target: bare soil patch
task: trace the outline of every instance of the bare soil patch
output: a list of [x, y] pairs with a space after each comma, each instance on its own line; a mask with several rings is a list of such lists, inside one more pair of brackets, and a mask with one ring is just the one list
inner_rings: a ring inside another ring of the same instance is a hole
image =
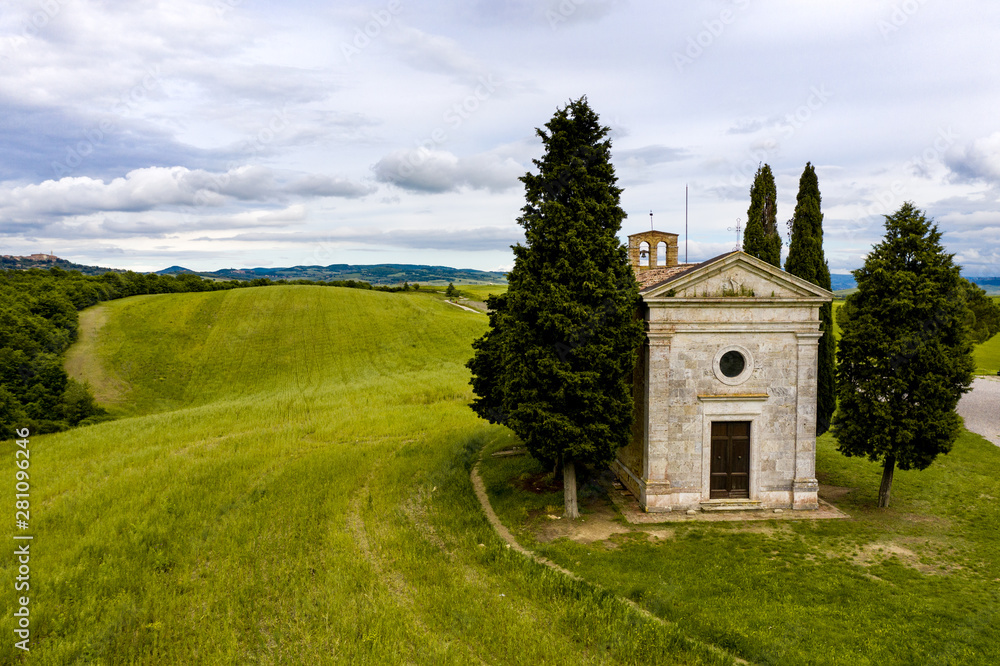
[[820, 484], [818, 494], [820, 498], [828, 502], [835, 502], [839, 500], [855, 489], [852, 488]]
[[633, 531], [629, 526], [622, 524], [614, 507], [608, 500], [594, 500], [581, 507], [581, 517], [577, 520], [571, 521], [554, 514], [548, 514], [535, 533], [535, 537], [541, 542], [546, 542], [561, 538], [565, 538], [582, 543], [608, 540], [613, 535]]
[[949, 569], [936, 565], [927, 563], [915, 552], [898, 543], [889, 541], [866, 544], [853, 558], [854, 563], [860, 566], [869, 567], [887, 560], [895, 559], [901, 564], [924, 574], [935, 575], [948, 573]]

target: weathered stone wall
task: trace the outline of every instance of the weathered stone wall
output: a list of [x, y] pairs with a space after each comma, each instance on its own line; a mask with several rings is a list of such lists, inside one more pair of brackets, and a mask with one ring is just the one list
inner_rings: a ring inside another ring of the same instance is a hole
[[[647, 385], [647, 360], [648, 348], [645, 344], [639, 351], [639, 359], [633, 374], [633, 422], [629, 444], [618, 451], [617, 457], [620, 462], [637, 477], [642, 478], [644, 469], [645, 431], [647, 420], [647, 397], [646, 393]], [[637, 488], [631, 490], [636, 493]]]
[[[651, 304], [646, 395], [649, 404], [643, 425], [648, 442], [648, 458], [644, 462], [640, 457], [638, 429], [633, 432], [633, 444], [619, 456], [620, 462], [645, 482], [639, 492], [648, 510], [695, 508], [708, 498], [710, 459], [710, 429], [712, 421], [743, 420], [751, 422], [751, 454], [750, 499], [772, 508], [792, 508], [796, 503], [793, 492], [795, 480], [814, 481], [815, 403], [815, 349], [818, 327], [818, 307], [812, 306], [781, 307], [751, 299], [673, 299]], [[740, 383], [720, 379], [717, 361], [722, 351], [736, 346], [751, 367]], [[796, 507], [810, 508], [807, 496]]]
[[[632, 443], [620, 453], [614, 470], [648, 511], [717, 508], [709, 496], [711, 460], [711, 424], [720, 421], [746, 421], [751, 424], [750, 447], [749, 504], [762, 508], [817, 508], [815, 464], [816, 371], [820, 305], [833, 296], [738, 252], [698, 269], [678, 273], [676, 278], [650, 287], [644, 293], [648, 325], [644, 386], [635, 392], [646, 408], [636, 411], [643, 422], [633, 430]], [[725, 377], [718, 362], [728, 350], [740, 351], [747, 365], [737, 377]], [[649, 232], [629, 237], [641, 242]]]
[[[650, 333], [660, 333], [651, 340], [649, 378], [649, 480], [669, 481], [669, 495], [653, 503], [660, 507], [691, 508], [707, 498], [711, 421], [743, 419], [752, 423], [751, 450], [750, 500], [760, 500], [769, 506], [791, 507], [796, 468], [799, 404], [812, 405], [812, 423], [815, 419], [815, 365], [800, 376], [799, 366], [800, 334], [815, 330], [818, 325], [818, 308], [755, 307], [746, 300], [742, 303], [677, 303], [677, 307], [651, 307]], [[737, 346], [752, 367], [746, 379], [737, 384], [725, 383], [719, 376], [716, 363], [721, 351]], [[807, 381], [801, 396], [799, 379]], [[666, 390], [653, 391], [655, 385], [664, 386]]]
[[[762, 407], [760, 423], [756, 429], [757, 440], [750, 445], [758, 451], [759, 472], [758, 481], [770, 488], [785, 479], [790, 483], [794, 469], [796, 374], [796, 337], [790, 333], [681, 333], [674, 334], [669, 357], [656, 371], [667, 375], [670, 394], [653, 399], [650, 411], [654, 418], [663, 421], [663, 426], [650, 429], [666, 434], [659, 442], [651, 442], [651, 448], [662, 454], [663, 463], [653, 466], [656, 472], [666, 473], [669, 468], [672, 485], [679, 493], [681, 488], [701, 493], [703, 481], [704, 408], [699, 396], [730, 396], [737, 402], [744, 396], [766, 394], [768, 398]], [[738, 344], [752, 355], [753, 370], [750, 378], [738, 386], [728, 386], [718, 379], [713, 371], [714, 360], [719, 349]], [[651, 450], [651, 459], [657, 456]]]

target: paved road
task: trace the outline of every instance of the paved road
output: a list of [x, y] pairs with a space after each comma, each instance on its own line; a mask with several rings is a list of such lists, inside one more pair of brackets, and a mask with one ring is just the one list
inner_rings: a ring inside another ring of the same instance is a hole
[[973, 390], [963, 395], [956, 410], [964, 418], [966, 429], [981, 435], [996, 445], [1000, 447], [1000, 377], [977, 377], [973, 383]]

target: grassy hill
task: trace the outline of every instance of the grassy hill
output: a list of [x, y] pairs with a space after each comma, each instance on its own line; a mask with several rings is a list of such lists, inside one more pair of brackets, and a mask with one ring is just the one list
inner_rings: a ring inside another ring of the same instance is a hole
[[[431, 295], [300, 286], [141, 297], [112, 301], [86, 313], [85, 330], [69, 361], [75, 375], [90, 382], [123, 419], [31, 440], [31, 664], [522, 663], [729, 663], [673, 630], [645, 618], [614, 597], [528, 561], [505, 547], [486, 522], [472, 491], [467, 471], [480, 448], [502, 434], [472, 415], [466, 363], [471, 341], [486, 329], [486, 316], [458, 309]], [[12, 646], [11, 588], [2, 597], [0, 663], [16, 663], [27, 656]], [[17, 563], [11, 555], [0, 558], [0, 580], [14, 581]], [[4, 491], [8, 507], [14, 504], [13, 464]], [[14, 461], [14, 442], [0, 443], [3, 460]]]

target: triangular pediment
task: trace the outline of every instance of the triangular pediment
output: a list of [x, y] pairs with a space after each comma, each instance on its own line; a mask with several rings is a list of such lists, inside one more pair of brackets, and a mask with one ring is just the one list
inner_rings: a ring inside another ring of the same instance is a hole
[[667, 298], [735, 298], [758, 299], [833, 299], [832, 293], [743, 252], [735, 251], [709, 260], [644, 289], [640, 292], [644, 300]]

